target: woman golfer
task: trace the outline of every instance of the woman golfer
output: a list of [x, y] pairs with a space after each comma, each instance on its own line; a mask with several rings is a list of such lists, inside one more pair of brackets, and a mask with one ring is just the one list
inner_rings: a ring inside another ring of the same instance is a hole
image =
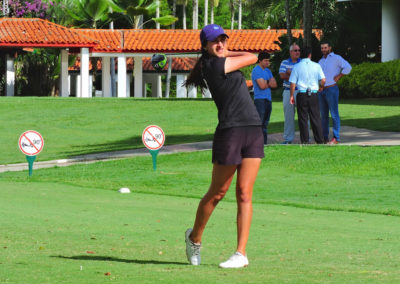
[[237, 203], [237, 245], [236, 252], [226, 261], [218, 265], [223, 268], [238, 268], [247, 266], [249, 262], [246, 255], [246, 246], [248, 239], [252, 216], [252, 199], [253, 187], [261, 161], [264, 156], [263, 141], [263, 136], [260, 119], [254, 104], [249, 94], [244, 77], [238, 69], [256, 63], [257, 56], [247, 52], [237, 52], [229, 51], [227, 47], [227, 36], [222, 28], [214, 23], [204, 27], [200, 33], [201, 49], [202, 54], [186, 81], [186, 85], [199, 86], [203, 89], [208, 88], [217, 107], [219, 122], [214, 135], [212, 155], [213, 170], [211, 184], [208, 191], [201, 200], [198, 207], [194, 226], [186, 231], [185, 235], [187, 259], [193, 265], [200, 265], [200, 250], [202, 235], [206, 225], [213, 211], [220, 200], [222, 200], [228, 190], [236, 171], [237, 171], [236, 195]]

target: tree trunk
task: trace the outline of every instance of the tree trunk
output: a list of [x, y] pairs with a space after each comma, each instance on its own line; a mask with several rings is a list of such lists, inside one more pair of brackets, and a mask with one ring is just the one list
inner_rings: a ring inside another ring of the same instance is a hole
[[[156, 8], [156, 18], [159, 18], [160, 16], [160, 9], [158, 5]], [[160, 23], [156, 22], [156, 29], [160, 29]]]
[[204, 25], [205, 27], [208, 23], [208, 0], [204, 0]]
[[211, 4], [210, 17], [210, 23], [213, 24], [214, 22], [214, 0], [211, 0]]
[[285, 10], [286, 18], [287, 36], [288, 36], [289, 46], [292, 44], [292, 39], [291, 26], [290, 15], [289, 4], [290, 0], [285, 0]]
[[303, 0], [303, 23], [304, 37], [304, 41], [303, 46], [306, 47], [312, 47], [312, 5], [311, 0]]
[[231, 30], [235, 29], [234, 28], [234, 3], [233, 1], [235, 0], [230, 0], [230, 4], [231, 20]]
[[238, 27], [239, 31], [241, 29], [242, 19], [242, 0], [239, 0], [238, 3]]
[[[172, 13], [173, 16], [176, 17], [176, 0], [173, 0]], [[175, 29], [175, 21], [172, 25], [172, 29]]]
[[194, 26], [191, 28], [195, 29], [198, 29], [198, 0], [193, 0], [193, 22], [192, 26]]
[[182, 7], [182, 13], [183, 13], [182, 18], [182, 22], [183, 26], [182, 24], [184, 30], [186, 30], [186, 4], [183, 4]]

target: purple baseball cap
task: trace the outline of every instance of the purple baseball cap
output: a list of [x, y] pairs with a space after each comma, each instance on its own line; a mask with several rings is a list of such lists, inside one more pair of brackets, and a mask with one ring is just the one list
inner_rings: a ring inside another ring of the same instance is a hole
[[201, 43], [204, 43], [208, 41], [214, 41], [217, 37], [221, 35], [225, 35], [228, 39], [229, 37], [224, 31], [222, 27], [216, 24], [209, 24], [202, 28], [200, 35], [200, 39]]

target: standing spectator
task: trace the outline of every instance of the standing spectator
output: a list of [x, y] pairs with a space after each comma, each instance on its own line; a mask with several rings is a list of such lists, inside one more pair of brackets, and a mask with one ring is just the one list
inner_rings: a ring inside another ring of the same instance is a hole
[[290, 84], [290, 102], [293, 106], [295, 102], [294, 97], [295, 89], [298, 88], [297, 101], [298, 122], [299, 124], [301, 143], [305, 144], [309, 143], [308, 117], [309, 118], [314, 136], [314, 139], [317, 144], [323, 144], [323, 139], [319, 107], [317, 92], [322, 90], [325, 83], [325, 77], [321, 67], [316, 63], [311, 61], [311, 48], [305, 47], [302, 51], [301, 55], [302, 59], [300, 63], [293, 67], [289, 80]]
[[276, 88], [277, 84], [275, 79], [272, 74], [272, 73], [268, 68], [270, 64], [270, 54], [265, 51], [261, 51], [258, 56], [258, 65], [256, 65], [252, 71], [252, 79], [254, 90], [254, 103], [261, 120], [264, 139], [264, 144], [267, 145], [267, 129], [272, 109], [272, 103], [271, 88]]
[[[331, 50], [332, 48], [328, 42], [321, 42], [321, 51], [323, 55], [319, 62], [326, 77], [326, 83], [324, 89], [319, 94], [319, 100], [323, 133], [325, 143], [332, 144], [337, 144], [340, 140], [340, 119], [338, 107], [339, 94], [339, 90], [337, 83], [343, 76], [349, 74], [352, 68], [348, 62], [339, 55], [334, 54]], [[332, 119], [333, 138], [329, 142], [329, 112], [330, 112]]]
[[[279, 71], [280, 78], [283, 80], [283, 85], [284, 89], [283, 94], [283, 99], [284, 121], [284, 131], [283, 136], [284, 140], [282, 144], [291, 144], [294, 138], [295, 134], [295, 105], [290, 103], [290, 86], [289, 79], [292, 69], [296, 64], [300, 62], [300, 47], [294, 42], [290, 47], [290, 57], [286, 60], [282, 61]], [[294, 99], [296, 103], [297, 88], [294, 93]]]

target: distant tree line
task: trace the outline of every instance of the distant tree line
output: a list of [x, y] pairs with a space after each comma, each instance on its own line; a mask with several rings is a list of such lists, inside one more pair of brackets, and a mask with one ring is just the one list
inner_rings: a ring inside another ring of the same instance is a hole
[[[329, 40], [335, 51], [353, 63], [359, 63], [367, 61], [380, 61], [381, 55], [380, 47], [381, 43], [381, 2], [350, 2], [338, 3], [334, 0], [189, 0], [38, 0], [8, 0], [9, 7], [8, 16], [13, 17], [40, 17], [68, 27], [97, 28], [143, 28], [190, 29], [194, 28], [201, 29], [205, 24], [216, 23], [227, 29], [299, 29], [306, 28], [306, 32], [312, 29], [321, 29], [323, 33], [323, 38]], [[19, 79], [17, 94], [42, 95], [54, 94], [56, 87], [31, 87], [32, 83], [41, 81], [49, 85], [56, 85], [59, 69], [58, 50], [45, 49], [30, 53], [21, 54], [17, 60], [17, 71]], [[293, 40], [298, 40], [302, 44], [314, 46], [314, 54], [319, 55], [318, 43], [312, 38], [310, 33], [306, 33], [304, 39], [293, 39], [281, 40], [282, 55], [276, 54], [277, 59], [283, 55], [289, 43]], [[42, 81], [31, 77], [38, 73], [42, 75]], [[4, 71], [4, 58], [0, 59], [0, 68]], [[4, 75], [0, 78], [0, 83], [4, 88]]]

